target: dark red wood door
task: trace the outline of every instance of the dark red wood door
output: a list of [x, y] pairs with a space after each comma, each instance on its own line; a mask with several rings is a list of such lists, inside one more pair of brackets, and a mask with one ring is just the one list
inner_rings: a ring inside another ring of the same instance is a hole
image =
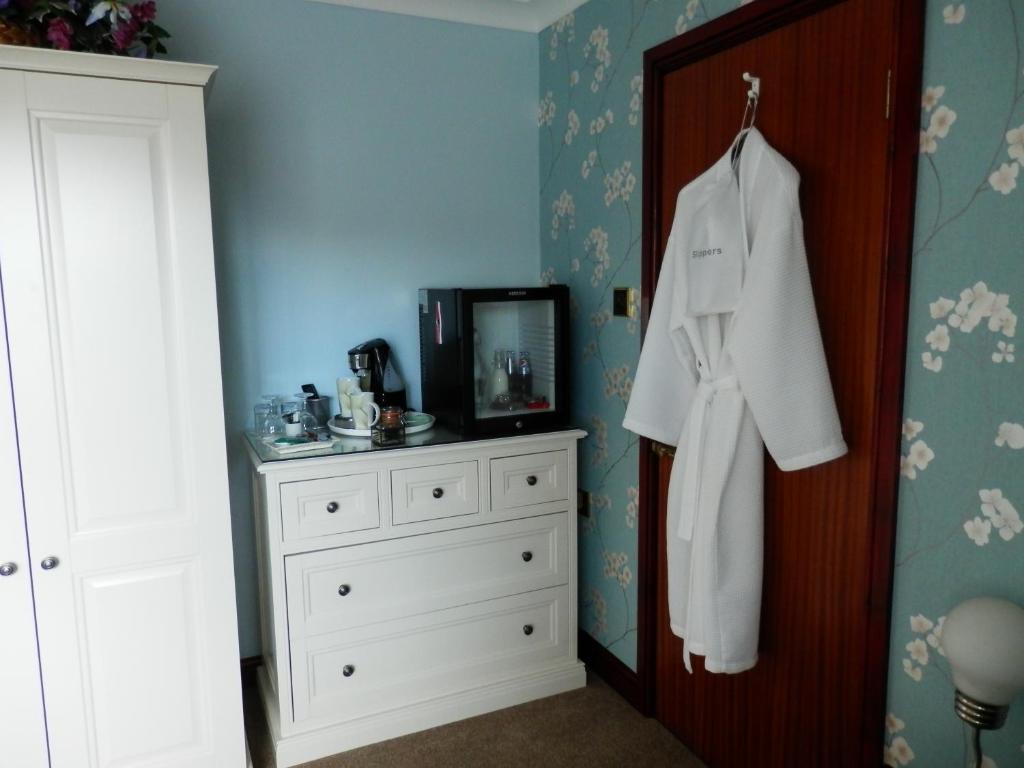
[[[670, 229], [678, 190], [716, 161], [729, 146], [740, 126], [747, 90], [740, 76], [747, 70], [762, 79], [757, 125], [768, 141], [798, 169], [808, 258], [833, 387], [850, 453], [840, 460], [796, 473], [781, 473], [766, 455], [764, 584], [759, 662], [754, 670], [737, 675], [707, 675], [698, 656], [692, 676], [683, 668], [681, 643], [671, 632], [667, 615], [664, 506], [671, 458], [649, 456], [643, 475], [650, 514], [644, 521], [654, 536], [648, 556], [656, 562], [656, 588], [651, 591], [654, 637], [650, 645], [656, 716], [712, 766], [854, 766], [880, 764], [898, 435], [913, 169], [917, 91], [920, 68], [920, 3], [875, 0], [782, 3], [765, 0], [647, 53], [647, 173], [645, 279], [648, 299]], [[892, 99], [910, 97], [916, 104], [895, 114]]]

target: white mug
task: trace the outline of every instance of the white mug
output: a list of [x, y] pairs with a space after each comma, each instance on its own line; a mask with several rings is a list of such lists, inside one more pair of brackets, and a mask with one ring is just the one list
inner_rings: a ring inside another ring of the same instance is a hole
[[356, 429], [363, 430], [369, 429], [379, 421], [381, 411], [379, 407], [373, 400], [375, 394], [368, 392], [358, 392], [350, 395], [351, 408], [352, 418]]
[[352, 418], [351, 399], [352, 395], [360, 393], [360, 391], [357, 378], [338, 378], [336, 382], [340, 412], [341, 417], [347, 419]]

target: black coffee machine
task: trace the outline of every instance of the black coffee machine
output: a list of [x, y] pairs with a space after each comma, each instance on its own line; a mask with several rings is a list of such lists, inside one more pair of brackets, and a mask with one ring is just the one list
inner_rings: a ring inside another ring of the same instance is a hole
[[407, 402], [405, 385], [391, 357], [390, 347], [384, 339], [376, 338], [358, 345], [348, 351], [350, 369], [357, 375], [361, 391], [374, 392], [374, 401], [381, 407], [396, 406], [407, 410]]

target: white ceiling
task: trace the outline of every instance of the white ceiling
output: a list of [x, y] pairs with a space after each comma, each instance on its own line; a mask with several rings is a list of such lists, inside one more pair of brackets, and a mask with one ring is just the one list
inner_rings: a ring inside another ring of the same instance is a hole
[[539, 32], [561, 17], [583, 4], [586, 0], [315, 0], [321, 2], [372, 10], [416, 16], [454, 22], [533, 32]]

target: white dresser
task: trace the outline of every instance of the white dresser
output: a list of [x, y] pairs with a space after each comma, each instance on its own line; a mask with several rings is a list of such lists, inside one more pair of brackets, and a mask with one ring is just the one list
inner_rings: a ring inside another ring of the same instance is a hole
[[427, 445], [368, 450], [369, 441], [346, 440], [327, 456], [271, 460], [272, 454], [249, 439], [259, 565], [263, 662], [258, 681], [280, 768], [585, 685], [584, 666], [576, 659], [576, 442], [586, 433], [573, 431], [464, 442], [440, 429], [409, 440]]

